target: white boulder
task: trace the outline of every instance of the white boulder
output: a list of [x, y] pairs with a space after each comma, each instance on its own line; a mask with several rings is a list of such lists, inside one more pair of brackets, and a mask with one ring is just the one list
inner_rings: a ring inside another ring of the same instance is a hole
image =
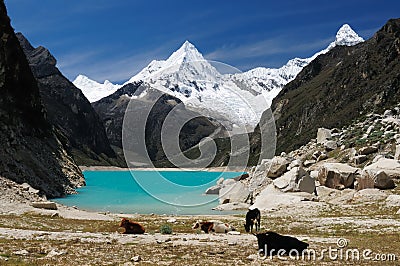
[[324, 144], [324, 143], [332, 138], [332, 135], [331, 130], [323, 128], [319, 128], [317, 134], [317, 144]]
[[373, 163], [364, 168], [364, 170], [372, 171], [376, 172], [380, 171], [384, 171], [389, 177], [394, 178], [400, 178], [400, 164], [398, 160], [384, 158], [380, 157]]
[[245, 202], [248, 198], [250, 194], [248, 187], [241, 182], [237, 182], [233, 184], [232, 185], [223, 187], [219, 192], [219, 200], [220, 204], [238, 202]]

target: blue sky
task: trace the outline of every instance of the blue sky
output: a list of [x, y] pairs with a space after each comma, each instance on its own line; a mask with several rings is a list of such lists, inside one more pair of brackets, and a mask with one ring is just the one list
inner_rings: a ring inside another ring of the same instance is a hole
[[325, 0], [269, 1], [204, 0], [200, 1], [182, 0], [81, 0], [77, 1], [65, 0], [5, 0], [14, 30], [23, 32], [35, 47], [41, 45], [47, 47], [58, 60], [58, 66], [68, 78], [73, 79], [81, 73], [99, 81], [106, 79], [116, 82], [124, 81], [134, 75], [154, 59], [165, 59], [186, 40], [192, 42], [206, 58], [227, 63], [244, 71], [258, 66], [279, 67], [292, 57], [307, 57], [324, 48], [334, 39], [336, 31], [346, 22], [363, 38], [368, 39], [391, 18], [400, 17], [400, 1], [396, 0], [381, 1], [363, 0], [329, 1]]

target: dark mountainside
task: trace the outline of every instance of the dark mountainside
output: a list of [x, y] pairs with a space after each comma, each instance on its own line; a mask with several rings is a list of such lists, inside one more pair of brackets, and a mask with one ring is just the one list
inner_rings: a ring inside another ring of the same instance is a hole
[[4, 1], [0, 1], [0, 27], [1, 31], [0, 48], [0, 88], [1, 92], [0, 103], [0, 175], [19, 183], [27, 182], [33, 187], [40, 190], [40, 193], [50, 197], [56, 197], [73, 192], [76, 187], [85, 183], [81, 172], [55, 135], [50, 124], [47, 120], [45, 111], [42, 105], [38, 86], [21, 47], [10, 24]]
[[[277, 154], [286, 151], [294, 150], [315, 137], [318, 128], [323, 127], [330, 128], [341, 127], [349, 124], [354, 120], [372, 112], [381, 112], [392, 107], [400, 101], [400, 19], [391, 19], [369, 40], [352, 47], [342, 46], [337, 47], [326, 54], [318, 57], [302, 70], [295, 80], [286, 85], [280, 93], [273, 101], [272, 105], [277, 129]], [[258, 142], [253, 140], [258, 137], [256, 133], [252, 141], [256, 153]]]
[[[143, 89], [145, 85], [141, 82], [134, 83], [125, 85], [113, 94], [98, 101], [92, 104], [96, 111], [103, 120], [107, 134], [112, 144], [122, 149], [122, 130], [124, 115], [133, 94], [139, 89]], [[165, 118], [175, 105], [182, 102], [178, 99], [165, 93], [154, 103], [154, 100], [158, 98], [160, 92], [150, 90], [144, 100], [143, 98], [143, 103], [148, 102], [154, 104], [149, 115], [146, 126], [146, 146], [151, 160], [158, 166], [172, 166], [166, 159], [161, 143], [161, 128]], [[180, 142], [180, 146], [183, 151], [192, 147], [199, 143], [201, 139], [210, 135], [217, 129], [218, 125], [204, 117], [198, 117], [188, 122], [183, 128], [179, 136]], [[180, 112], [191, 115], [195, 113], [184, 108]], [[140, 107], [135, 112], [135, 107], [129, 111], [140, 113]]]
[[28, 60], [32, 71], [38, 83], [41, 97], [48, 116], [48, 120], [56, 127], [58, 136], [72, 154], [75, 160], [80, 165], [112, 165], [123, 166], [125, 163], [123, 159], [118, 159], [116, 154], [111, 147], [103, 125], [99, 117], [81, 91], [77, 88], [66, 78], [62, 74], [56, 66], [56, 60], [47, 49], [41, 46], [34, 48], [29, 42], [20, 32], [16, 34]]

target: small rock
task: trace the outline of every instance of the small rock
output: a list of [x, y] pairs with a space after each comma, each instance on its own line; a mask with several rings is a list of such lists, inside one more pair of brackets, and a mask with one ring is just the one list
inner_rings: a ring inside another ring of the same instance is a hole
[[367, 160], [367, 156], [365, 155], [356, 155], [358, 156], [354, 156], [354, 163], [358, 165], [359, 164], [361, 164]]
[[392, 117], [393, 115], [393, 114], [392, 110], [385, 110], [385, 111], [383, 115], [385, 118]]
[[400, 160], [400, 145], [398, 145], [400, 144], [396, 145], [396, 149], [394, 159], [396, 160]]
[[224, 178], [220, 177], [222, 178], [219, 178], [216, 184], [219, 185], [220, 185], [224, 182]]
[[312, 158], [315, 160], [319, 160], [318, 159], [322, 153], [321, 151], [316, 151], [312, 154]]
[[56, 203], [48, 201], [49, 202], [33, 202], [31, 203], [32, 207], [37, 208], [52, 210], [57, 210], [57, 208]]
[[392, 207], [400, 207], [400, 195], [389, 195], [386, 200], [386, 205]]
[[230, 246], [234, 246], [237, 245], [237, 242], [228, 242], [229, 247]]
[[167, 222], [170, 223], [175, 223], [178, 221], [174, 218], [170, 218], [172, 219], [168, 219]]
[[322, 153], [317, 159], [318, 163], [319, 162], [323, 160], [326, 160], [328, 157], [328, 155], [324, 153]]
[[240, 235], [240, 232], [238, 231], [230, 231], [226, 234], [233, 235]]
[[26, 250], [25, 249], [21, 250], [20, 250], [13, 252], [13, 254], [21, 256], [26, 256], [30, 253]]
[[337, 142], [335, 141], [329, 140], [331, 141], [326, 141], [324, 145], [324, 146], [327, 151], [331, 151], [337, 149], [338, 147]]
[[365, 146], [367, 147], [363, 147], [358, 150], [358, 153], [361, 155], [367, 155], [378, 152], [378, 148], [374, 146]]
[[28, 189], [32, 187], [27, 183], [24, 183], [19, 186], [23, 189], [22, 190], [26, 191], [30, 190]]
[[252, 254], [250, 255], [245, 259], [249, 260], [254, 261], [252, 260], [257, 260], [258, 258], [259, 257], [255, 254]]
[[136, 262], [140, 262], [141, 261], [141, 257], [138, 255], [133, 257], [132, 256], [131, 261]]
[[400, 209], [399, 209], [396, 214], [399, 214], [400, 216]]
[[52, 218], [57, 217], [59, 217], [59, 213], [57, 212], [55, 212], [51, 214], [51, 216]]
[[45, 256], [50, 258], [53, 257], [63, 255], [67, 253], [66, 251], [58, 251], [57, 249], [53, 249]]
[[304, 161], [303, 165], [305, 166], [303, 167], [308, 167], [316, 163], [316, 160], [308, 160]]

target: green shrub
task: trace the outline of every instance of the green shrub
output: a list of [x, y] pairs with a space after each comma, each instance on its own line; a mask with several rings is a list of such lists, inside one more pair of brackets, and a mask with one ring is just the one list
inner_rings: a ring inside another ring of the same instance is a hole
[[172, 227], [167, 224], [165, 224], [161, 226], [160, 231], [161, 234], [172, 234], [173, 230], [172, 231]]

